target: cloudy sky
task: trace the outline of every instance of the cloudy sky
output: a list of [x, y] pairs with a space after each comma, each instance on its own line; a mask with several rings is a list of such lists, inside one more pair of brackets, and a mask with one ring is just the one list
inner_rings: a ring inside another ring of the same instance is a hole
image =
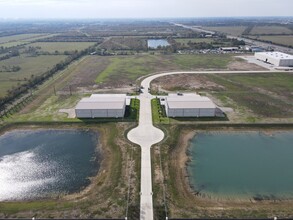
[[0, 0], [0, 17], [3, 18], [123, 18], [178, 17], [209, 17], [248, 16], [293, 16], [293, 0]]

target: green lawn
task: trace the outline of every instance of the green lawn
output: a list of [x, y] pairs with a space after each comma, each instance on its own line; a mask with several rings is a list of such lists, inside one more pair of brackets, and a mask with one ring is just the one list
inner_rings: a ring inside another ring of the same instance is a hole
[[151, 100], [152, 110], [152, 119], [154, 124], [169, 124], [170, 122], [169, 118], [166, 115], [165, 111], [161, 105], [160, 104], [160, 100], [157, 98]]

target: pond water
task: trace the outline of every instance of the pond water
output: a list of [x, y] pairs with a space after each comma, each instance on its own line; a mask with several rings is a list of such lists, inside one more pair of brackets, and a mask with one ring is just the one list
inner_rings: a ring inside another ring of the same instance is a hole
[[88, 177], [94, 176], [98, 171], [100, 154], [96, 147], [98, 143], [98, 133], [78, 130], [15, 130], [7, 133], [0, 136], [0, 201], [13, 200], [23, 200], [44, 198], [60, 194], [76, 192], [85, 187], [90, 183]]
[[200, 133], [195, 136], [191, 142], [190, 151], [191, 161], [188, 166], [188, 170], [191, 184], [196, 192], [199, 192], [199, 195], [214, 198], [253, 198], [257, 200], [270, 199], [293, 199], [293, 193], [293, 132], [278, 132], [268, 135], [257, 132], [248, 132], [240, 133], [236, 132], [228, 133], [218, 133], [212, 132], [210, 133]]
[[148, 48], [150, 48], [157, 49], [160, 45], [161, 47], [165, 46], [169, 46], [170, 45], [167, 40], [163, 39], [155, 39], [151, 40], [148, 40]]

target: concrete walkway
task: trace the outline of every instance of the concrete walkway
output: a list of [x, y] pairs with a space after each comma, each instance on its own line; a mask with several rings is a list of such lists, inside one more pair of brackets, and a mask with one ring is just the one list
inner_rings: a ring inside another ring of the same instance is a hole
[[[151, 81], [159, 77], [170, 75], [179, 74], [211, 74], [215, 73], [219, 74], [232, 73], [267, 73], [268, 71], [184, 71], [180, 72], [171, 72], [158, 74], [150, 76], [143, 80], [141, 84], [144, 89], [142, 89], [142, 94], [138, 97], [140, 100], [139, 126], [133, 129], [129, 132], [127, 136], [130, 141], [137, 144], [141, 146], [141, 187], [140, 210], [140, 220], [153, 220], [153, 206], [152, 187], [151, 156], [150, 152], [151, 146], [161, 141], [164, 137], [164, 133], [159, 129], [153, 126], [152, 122], [151, 99], [154, 98], [148, 91]], [[281, 72], [279, 71], [270, 71], [271, 72]]]
[[148, 92], [148, 88], [145, 88], [139, 98], [140, 99], [139, 126], [133, 129], [129, 132], [127, 136], [129, 140], [141, 146], [141, 186], [140, 209], [140, 220], [153, 220], [153, 209], [152, 186], [152, 181], [151, 158], [151, 154], [150, 150], [152, 145], [159, 142], [164, 139], [164, 134], [161, 130], [157, 128], [152, 125], [152, 119], [151, 102], [152, 96]]

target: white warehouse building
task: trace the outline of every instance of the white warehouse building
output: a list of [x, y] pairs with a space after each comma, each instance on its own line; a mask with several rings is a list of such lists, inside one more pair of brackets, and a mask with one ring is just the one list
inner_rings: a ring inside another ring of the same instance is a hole
[[259, 52], [255, 53], [255, 58], [262, 61], [273, 64], [274, 65], [277, 67], [292, 67], [293, 65], [293, 56], [291, 55], [279, 52]]
[[126, 104], [126, 94], [94, 94], [89, 97], [85, 98], [84, 98], [79, 102], [75, 108], [76, 117], [79, 118], [123, 118], [125, 114]]
[[168, 117], [215, 117], [216, 115], [216, 106], [208, 97], [204, 97], [196, 94], [169, 94], [166, 99], [165, 101], [165, 105], [166, 113]]

